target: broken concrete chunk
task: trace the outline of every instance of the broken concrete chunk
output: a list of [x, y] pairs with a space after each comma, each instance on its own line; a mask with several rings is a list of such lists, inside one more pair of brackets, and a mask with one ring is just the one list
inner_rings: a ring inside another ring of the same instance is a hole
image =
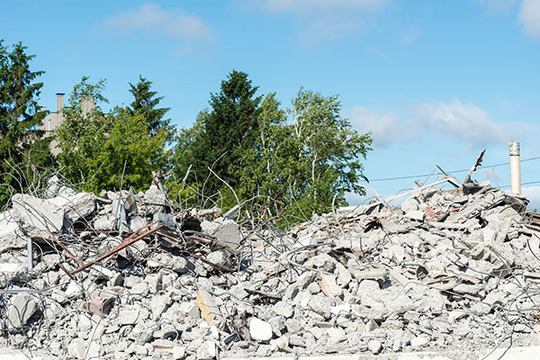
[[355, 279], [360, 280], [379, 280], [383, 281], [388, 277], [388, 272], [386, 268], [376, 266], [372, 267], [368, 267], [360, 266], [353, 261], [349, 261], [349, 269]]
[[416, 198], [411, 198], [404, 200], [402, 204], [401, 205], [401, 209], [405, 214], [410, 212], [419, 210], [419, 203]]
[[278, 315], [280, 315], [286, 318], [290, 318], [292, 317], [294, 313], [294, 309], [292, 305], [290, 303], [282, 301], [278, 301], [273, 307], [274, 312]]
[[137, 324], [141, 317], [141, 313], [139, 309], [135, 307], [131, 307], [121, 308], [117, 319], [117, 323], [120, 325], [133, 325]]
[[197, 360], [210, 360], [215, 359], [216, 355], [216, 351], [217, 345], [215, 341], [208, 340], [208, 341], [203, 342], [201, 346], [198, 347], [197, 352]]
[[73, 221], [76, 221], [82, 218], [86, 218], [90, 216], [96, 209], [96, 196], [92, 193], [81, 192], [68, 197], [62, 196], [58, 196], [48, 200], [52, 203], [64, 209], [66, 216]]
[[331, 317], [331, 310], [335, 304], [335, 300], [326, 296], [320, 295], [313, 295], [309, 300], [308, 306], [316, 313], [322, 316], [327, 319]]
[[96, 231], [104, 231], [108, 232], [114, 230], [116, 227], [117, 223], [117, 219], [112, 214], [108, 214], [106, 215], [98, 216], [94, 219], [93, 226]]
[[7, 321], [10, 331], [14, 331], [23, 327], [37, 310], [37, 302], [32, 296], [24, 294], [17, 294], [11, 298], [10, 303], [8, 308]]
[[334, 276], [325, 274], [321, 274], [321, 278], [318, 282], [319, 285], [324, 294], [331, 297], [336, 297], [341, 295], [342, 293], [342, 288], [337, 284], [336, 279]]
[[242, 238], [239, 225], [233, 220], [221, 218], [213, 221], [205, 221], [201, 222], [202, 233], [203, 232], [210, 235], [215, 237], [219, 242], [230, 247], [234, 249], [238, 248]]
[[411, 347], [412, 347], [415, 349], [421, 348], [422, 347], [430, 342], [430, 338], [429, 337], [425, 335], [421, 335], [421, 336], [414, 337], [414, 338], [410, 340]]
[[85, 359], [86, 348], [86, 344], [84, 340], [80, 338], [76, 338], [69, 342], [69, 343], [67, 347], [69, 355], [72, 357], [76, 359]]
[[370, 340], [368, 343], [368, 348], [372, 353], [376, 355], [376, 354], [380, 353], [382, 349], [382, 345], [380, 341], [376, 340]]
[[413, 210], [415, 211], [410, 211], [405, 214], [404, 216], [409, 219], [419, 221], [423, 221], [425, 216], [426, 215], [424, 211], [420, 210]]
[[171, 304], [172, 302], [172, 298], [168, 295], [157, 295], [159, 296], [154, 296], [151, 300], [151, 304], [152, 318], [154, 319], [158, 319], [163, 313]]
[[249, 327], [250, 335], [253, 340], [260, 341], [267, 341], [271, 339], [273, 334], [272, 330], [272, 326], [268, 323], [255, 317], [252, 317], [249, 322]]
[[224, 320], [220, 311], [219, 310], [213, 297], [211, 294], [204, 290], [199, 290], [197, 293], [196, 301], [206, 322], [207, 322], [209, 326], [215, 326], [221, 328], [224, 324]]
[[64, 210], [60, 207], [47, 200], [39, 199], [29, 195], [23, 194], [15, 194], [12, 199], [14, 214], [18, 219], [27, 225], [40, 230], [47, 230], [54, 233], [59, 231], [62, 229], [64, 222]]
[[0, 254], [10, 249], [19, 248], [25, 248], [27, 245], [27, 239], [19, 230], [19, 225], [15, 216], [16, 215], [14, 210], [10, 210], [0, 214]]
[[162, 212], [167, 204], [167, 198], [157, 186], [153, 185], [144, 193], [143, 204], [140, 208], [139, 212], [144, 215], [151, 215]]

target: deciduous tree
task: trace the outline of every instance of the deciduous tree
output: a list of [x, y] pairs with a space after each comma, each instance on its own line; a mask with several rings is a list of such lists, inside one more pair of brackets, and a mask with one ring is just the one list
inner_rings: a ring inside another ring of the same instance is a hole
[[96, 184], [96, 174], [103, 165], [99, 160], [99, 156], [110, 132], [112, 127], [112, 117], [104, 115], [100, 104], [109, 102], [102, 94], [105, 87], [105, 81], [101, 80], [96, 83], [90, 82], [88, 77], [84, 76], [79, 84], [75, 85], [68, 101], [68, 105], [63, 110], [64, 121], [57, 130], [56, 137], [61, 152], [58, 157], [64, 176], [76, 184], [81, 184], [82, 189], [98, 191], [98, 184]]
[[[81, 83], [76, 85], [64, 113], [65, 121], [58, 130], [58, 141], [62, 151], [59, 155], [60, 162], [64, 170], [64, 175], [75, 183], [80, 183], [83, 190], [98, 192], [104, 189], [108, 190], [131, 187], [138, 191], [150, 187], [152, 180], [152, 171], [164, 169], [168, 167], [168, 153], [165, 147], [169, 134], [163, 126], [168, 126], [168, 123], [161, 123], [159, 117], [152, 117], [154, 107], [157, 103], [138, 108], [115, 108], [109, 114], [104, 114], [99, 104], [107, 101], [102, 94], [104, 87], [104, 81], [93, 83], [89, 82], [87, 77], [83, 77]], [[153, 128], [150, 118], [157, 120], [153, 124], [158, 126]], [[94, 107], [86, 106], [94, 102]], [[149, 97], [155, 97], [154, 92]]]
[[[363, 193], [364, 189], [357, 183], [365, 178], [361, 161], [371, 149], [371, 134], [360, 134], [353, 129], [349, 120], [341, 116], [341, 104], [336, 96], [325, 97], [318, 93], [302, 89], [298, 93], [288, 111], [282, 110], [274, 92], [264, 97], [256, 96], [257, 87], [252, 86], [245, 73], [233, 71], [222, 84], [220, 92], [211, 96], [210, 109], [201, 112], [195, 126], [181, 131], [179, 146], [175, 149], [176, 169], [184, 171], [192, 163], [198, 174], [197, 187], [202, 194], [211, 195], [218, 191], [226, 196], [223, 205], [233, 206], [237, 201], [253, 198], [254, 202], [262, 203], [280, 194], [280, 200], [288, 206], [288, 214], [305, 218], [315, 213], [328, 212], [332, 207], [346, 204], [345, 194], [349, 192]], [[229, 187], [234, 189], [235, 197], [233, 201]], [[212, 168], [212, 175], [207, 169]]]

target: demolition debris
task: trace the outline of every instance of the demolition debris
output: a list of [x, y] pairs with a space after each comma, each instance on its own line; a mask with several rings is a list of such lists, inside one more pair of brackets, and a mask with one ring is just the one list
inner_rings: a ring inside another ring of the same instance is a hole
[[[448, 176], [435, 184], [415, 188], [400, 206], [389, 207], [383, 200], [318, 216], [287, 231], [241, 221], [222, 215], [219, 209], [182, 211], [173, 208], [159, 186], [138, 194], [131, 192], [76, 193], [53, 178], [43, 199], [23, 194], [13, 196], [11, 209], [0, 215], [0, 346], [22, 349], [28, 356], [44, 359], [213, 359], [218, 358], [339, 354], [385, 354], [427, 350], [473, 350], [540, 344], [540, 215], [529, 211], [526, 198], [505, 194], [501, 189], [468, 181], [463, 185]], [[455, 359], [471, 358], [471, 353], [455, 352]], [[454, 188], [447, 190], [439, 186], [450, 181]]]

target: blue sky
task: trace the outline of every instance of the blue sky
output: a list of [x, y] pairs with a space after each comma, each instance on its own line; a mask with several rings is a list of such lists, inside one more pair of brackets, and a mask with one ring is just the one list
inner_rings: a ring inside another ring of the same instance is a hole
[[[365, 173], [379, 194], [391, 195], [414, 186], [414, 179], [380, 180], [389, 178], [435, 173], [437, 164], [447, 171], [468, 169], [482, 149], [487, 148], [484, 165], [508, 163], [508, 143], [512, 138], [521, 144], [523, 188], [535, 207], [540, 207], [540, 158], [540, 100], [540, 0], [307, 0], [139, 1], [131, 0], [95, 1], [0, 0], [0, 36], [7, 45], [21, 41], [35, 57], [32, 64], [34, 70], [44, 70], [41, 103], [54, 112], [57, 92], [69, 93], [85, 74], [93, 80], [107, 79], [105, 95], [113, 106], [131, 102], [128, 83], [136, 83], [140, 74], [152, 81], [154, 90], [164, 97], [162, 105], [171, 108], [169, 116], [177, 126], [190, 127], [199, 111], [208, 106], [210, 93], [218, 91], [220, 83], [233, 68], [248, 73], [261, 94], [275, 92], [285, 108], [301, 87], [328, 95], [339, 95], [346, 116], [360, 132], [373, 131], [374, 145], [365, 162]], [[474, 177], [503, 187], [510, 184], [508, 165], [482, 168]], [[423, 182], [435, 180], [436, 175], [419, 177]], [[463, 180], [465, 171], [455, 175]]]

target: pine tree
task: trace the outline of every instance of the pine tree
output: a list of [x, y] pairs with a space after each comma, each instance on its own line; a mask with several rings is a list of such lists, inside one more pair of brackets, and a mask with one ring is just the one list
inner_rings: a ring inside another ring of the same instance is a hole
[[174, 127], [170, 125], [170, 119], [164, 119], [165, 114], [171, 109], [169, 108], [159, 108], [157, 107], [163, 98], [162, 96], [156, 96], [157, 92], [151, 90], [152, 82], [139, 75], [139, 81], [136, 85], [129, 83], [130, 91], [134, 98], [129, 109], [132, 115], [139, 113], [145, 118], [148, 124], [148, 129], [150, 136], [156, 136], [161, 131], [167, 132], [166, 133], [169, 138], [174, 132]]
[[[237, 186], [240, 180], [238, 175], [239, 171], [245, 164], [242, 163], [242, 156], [243, 151], [253, 146], [256, 138], [259, 126], [258, 120], [259, 106], [262, 97], [255, 96], [258, 88], [253, 86], [246, 73], [233, 70], [221, 84], [221, 90], [217, 93], [211, 95], [210, 103], [211, 111], [201, 113], [203, 117], [201, 131], [193, 150], [193, 168], [201, 176], [209, 173], [208, 167], [223, 180], [233, 187]], [[212, 193], [224, 185], [220, 180], [212, 176], [207, 182], [205, 190]]]
[[13, 46], [10, 52], [0, 39], [0, 168], [2, 172], [0, 179], [2, 183], [0, 190], [0, 204], [4, 204], [11, 193], [23, 191], [26, 184], [30, 183], [37, 167], [51, 164], [51, 158], [48, 146], [48, 139], [43, 139], [43, 132], [37, 129], [48, 112], [42, 110], [37, 102], [43, 83], [33, 81], [45, 72], [41, 71], [31, 71], [30, 63], [34, 56], [26, 54], [26, 47], [19, 43]]

